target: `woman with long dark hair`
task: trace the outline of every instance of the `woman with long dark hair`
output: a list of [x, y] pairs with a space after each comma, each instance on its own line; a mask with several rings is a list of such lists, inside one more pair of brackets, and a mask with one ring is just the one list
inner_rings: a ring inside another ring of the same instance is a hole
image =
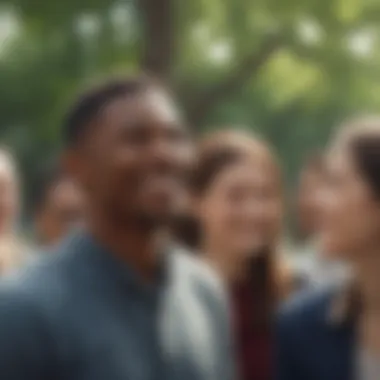
[[288, 291], [282, 266], [278, 265], [277, 253], [282, 227], [283, 208], [280, 173], [279, 168], [268, 146], [256, 137], [244, 132], [227, 130], [212, 134], [201, 141], [197, 153], [198, 161], [191, 178], [191, 203], [188, 216], [175, 227], [182, 240], [198, 252], [223, 278], [231, 296], [232, 315], [235, 329], [235, 338], [238, 367], [242, 380], [268, 380], [272, 378], [272, 313], [277, 300]]
[[380, 379], [380, 118], [366, 118], [353, 121], [343, 126], [334, 139], [327, 158], [326, 167], [326, 181], [320, 209], [321, 213], [319, 223], [321, 251], [326, 257], [341, 260], [349, 265], [351, 275], [329, 289], [321, 290], [313, 294], [305, 294], [289, 305], [281, 312], [278, 322], [276, 346], [278, 354], [276, 364], [278, 380], [369, 380]]

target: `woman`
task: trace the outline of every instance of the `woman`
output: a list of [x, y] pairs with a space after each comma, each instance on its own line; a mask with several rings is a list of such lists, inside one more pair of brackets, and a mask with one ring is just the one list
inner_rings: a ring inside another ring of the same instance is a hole
[[281, 233], [283, 209], [280, 173], [274, 157], [265, 143], [244, 132], [224, 131], [210, 135], [200, 143], [198, 154], [198, 162], [191, 179], [192, 200], [190, 208], [192, 215], [182, 227], [182, 239], [202, 254], [204, 259], [220, 273], [230, 291], [237, 349], [237, 357], [241, 379], [246, 380], [268, 380], [272, 378], [272, 313], [276, 300], [288, 292], [287, 275], [283, 265], [277, 265], [279, 259], [276, 255]]
[[344, 260], [351, 268], [351, 275], [339, 285], [312, 295], [306, 295], [286, 306], [279, 318], [277, 344], [278, 349], [277, 378], [285, 380], [354, 380], [380, 379], [380, 118], [371, 118], [354, 121], [343, 127], [334, 140], [327, 158], [327, 182], [321, 206], [320, 237], [322, 252], [330, 258]]

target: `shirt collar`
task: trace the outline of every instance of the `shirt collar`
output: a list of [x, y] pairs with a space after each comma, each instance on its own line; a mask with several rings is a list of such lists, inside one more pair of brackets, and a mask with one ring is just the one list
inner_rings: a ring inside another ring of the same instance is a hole
[[131, 290], [138, 292], [150, 293], [162, 288], [166, 284], [169, 277], [170, 249], [168, 248], [159, 253], [160, 258], [157, 270], [157, 281], [150, 285], [143, 281], [128, 263], [120, 258], [99, 242], [89, 233], [85, 231], [81, 231], [73, 234], [68, 243], [70, 251], [84, 261], [84, 266], [87, 266], [87, 271], [92, 271], [99, 280], [103, 277], [117, 284], [122, 288]]

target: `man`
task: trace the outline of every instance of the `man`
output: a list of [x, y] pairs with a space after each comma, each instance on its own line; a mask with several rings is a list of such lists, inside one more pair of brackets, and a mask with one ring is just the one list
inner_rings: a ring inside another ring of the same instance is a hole
[[58, 170], [54, 168], [43, 175], [39, 182], [34, 207], [35, 210], [34, 221], [37, 238], [38, 246], [43, 249], [50, 249], [55, 247], [76, 225], [81, 224], [84, 212], [84, 201], [80, 190], [73, 180], [68, 177]]
[[26, 247], [21, 242], [16, 231], [16, 224], [19, 214], [20, 198], [20, 194], [18, 173], [14, 159], [10, 153], [5, 148], [0, 148], [0, 275], [8, 271], [18, 267], [26, 261]]
[[185, 173], [191, 161], [191, 146], [187, 132], [170, 99], [162, 89], [146, 79], [134, 78], [108, 83], [80, 98], [68, 117], [65, 129], [65, 166], [72, 177], [82, 186], [86, 199], [86, 231], [74, 236], [38, 266], [10, 280], [0, 288], [0, 373], [3, 380], [42, 380], [47, 379], [78, 380], [149, 380], [153, 379], [198, 380], [231, 379], [230, 351], [225, 304], [218, 280], [202, 265], [169, 244], [161, 230], [181, 206], [185, 192]]

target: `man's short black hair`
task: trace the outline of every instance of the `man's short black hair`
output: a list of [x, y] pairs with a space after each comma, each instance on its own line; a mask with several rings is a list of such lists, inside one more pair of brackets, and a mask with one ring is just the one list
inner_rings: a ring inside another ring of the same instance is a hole
[[71, 146], [76, 145], [86, 132], [90, 123], [97, 117], [104, 107], [114, 100], [124, 96], [135, 96], [151, 88], [157, 88], [162, 87], [157, 81], [145, 76], [130, 77], [108, 80], [102, 84], [80, 95], [67, 114], [63, 128], [64, 142], [66, 146]]

